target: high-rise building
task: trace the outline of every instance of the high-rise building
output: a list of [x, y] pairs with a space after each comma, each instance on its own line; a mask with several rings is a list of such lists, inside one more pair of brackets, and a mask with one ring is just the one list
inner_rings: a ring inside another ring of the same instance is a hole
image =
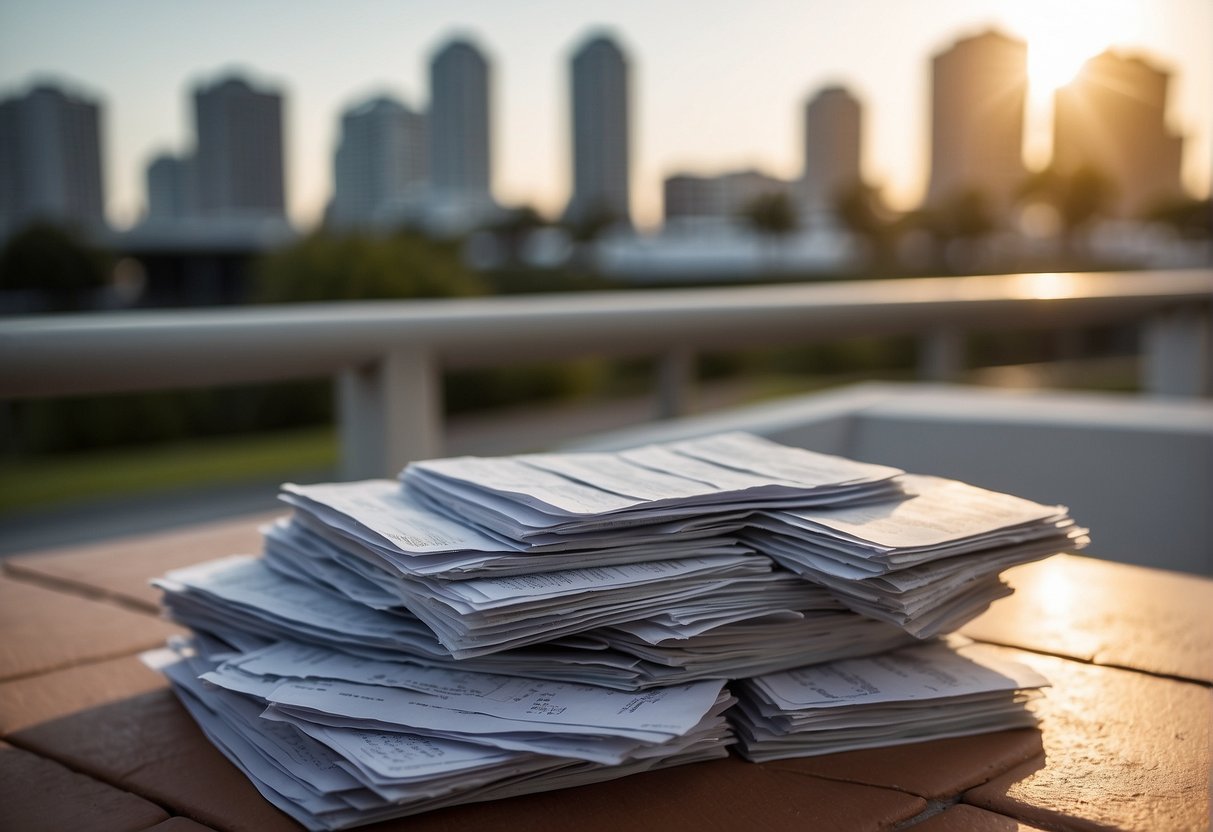
[[1023, 142], [1026, 95], [1026, 43], [991, 30], [956, 42], [952, 47], [932, 57], [931, 125], [931, 167], [926, 203], [934, 206], [968, 193], [979, 193], [992, 210], [994, 218], [1006, 216], [1025, 177]]
[[665, 222], [708, 219], [719, 220], [738, 220], [747, 207], [760, 197], [790, 193], [790, 183], [755, 170], [742, 170], [711, 176], [700, 176], [688, 174], [677, 174], [666, 178], [663, 184]]
[[234, 76], [195, 88], [193, 95], [196, 136], [195, 160], [198, 211], [204, 217], [285, 217], [285, 206], [283, 135], [283, 97], [276, 91], [255, 89], [244, 79]]
[[592, 219], [630, 222], [630, 141], [629, 74], [627, 59], [621, 47], [606, 34], [590, 37], [576, 52], [571, 59], [571, 91], [573, 191], [566, 210], [566, 219], [576, 223]]
[[328, 217], [337, 226], [362, 226], [390, 220], [404, 211], [409, 201], [420, 197], [427, 183], [427, 144], [426, 117], [392, 98], [379, 96], [352, 107], [342, 114], [341, 133], [334, 164], [334, 194]]
[[1182, 137], [1170, 130], [1165, 119], [1169, 73], [1140, 57], [1108, 51], [1089, 60], [1072, 83], [1058, 90], [1055, 96], [1053, 166], [1060, 172], [1073, 173], [1085, 167], [1109, 180], [1114, 210], [1123, 216], [1139, 215], [1161, 201], [1182, 196], [1181, 173]]
[[449, 42], [436, 52], [430, 63], [431, 95], [429, 117], [430, 139], [430, 182], [435, 197], [470, 201], [491, 200], [490, 115], [490, 68], [483, 53], [469, 41], [458, 39]]
[[193, 161], [190, 157], [162, 153], [156, 156], [149, 164], [146, 170], [146, 185], [147, 199], [146, 220], [154, 222], [186, 220], [197, 215]]
[[833, 86], [821, 89], [806, 105], [804, 124], [804, 168], [802, 178], [802, 197], [804, 208], [812, 212], [831, 211], [840, 194], [863, 182], [861, 166], [862, 118], [861, 104], [855, 96], [843, 87]]
[[24, 94], [0, 101], [0, 235], [12, 232], [28, 221], [45, 220], [96, 229], [104, 226], [104, 199], [100, 142], [101, 107], [97, 102], [80, 93], [45, 84], [34, 87]]

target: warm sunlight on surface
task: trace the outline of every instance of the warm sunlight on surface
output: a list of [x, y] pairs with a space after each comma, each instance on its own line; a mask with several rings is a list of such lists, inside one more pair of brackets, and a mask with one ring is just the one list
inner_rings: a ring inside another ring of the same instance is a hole
[[1074, 292], [1075, 282], [1072, 275], [1055, 273], [1041, 273], [1037, 274], [1026, 274], [1019, 277], [1013, 291], [1015, 297], [1037, 299], [1056, 299], [1071, 296]]

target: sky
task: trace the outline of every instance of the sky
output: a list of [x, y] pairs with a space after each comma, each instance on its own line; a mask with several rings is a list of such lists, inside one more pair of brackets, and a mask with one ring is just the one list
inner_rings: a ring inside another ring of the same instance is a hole
[[103, 157], [108, 216], [120, 227], [135, 222], [144, 208], [144, 167], [156, 153], [190, 148], [189, 88], [235, 68], [284, 91], [289, 214], [303, 226], [317, 222], [332, 189], [332, 161], [341, 110], [376, 93], [391, 93], [417, 109], [427, 105], [429, 58], [452, 35], [470, 36], [487, 52], [492, 66], [493, 183], [495, 195], [505, 204], [531, 203], [550, 216], [560, 212], [570, 192], [568, 59], [587, 33], [607, 29], [619, 39], [631, 59], [633, 107], [633, 208], [641, 226], [660, 222], [662, 177], [677, 172], [712, 173], [752, 166], [786, 178], [800, 175], [803, 104], [819, 87], [846, 84], [864, 103], [864, 172], [900, 208], [913, 207], [924, 193], [929, 152], [929, 58], [959, 38], [994, 26], [1028, 41], [1030, 84], [1026, 156], [1033, 165], [1048, 161], [1049, 85], [1063, 82], [1086, 58], [1112, 45], [1149, 55], [1172, 71], [1169, 123], [1186, 136], [1183, 180], [1193, 195], [1208, 196], [1213, 158], [1213, 0], [687, 0], [345, 0], [341, 3], [304, 0], [0, 0], [0, 96], [22, 92], [35, 78], [63, 81], [103, 101]]

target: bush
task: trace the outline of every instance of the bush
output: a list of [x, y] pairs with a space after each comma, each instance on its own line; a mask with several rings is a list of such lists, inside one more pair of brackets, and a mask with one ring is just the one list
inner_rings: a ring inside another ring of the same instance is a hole
[[108, 282], [113, 264], [110, 254], [87, 243], [82, 236], [69, 229], [46, 223], [32, 223], [11, 237], [0, 253], [0, 291], [37, 293], [47, 300], [46, 311], [75, 311], [91, 308], [96, 291]]
[[483, 294], [486, 287], [462, 264], [455, 243], [434, 242], [413, 232], [400, 232], [390, 236], [336, 235], [320, 232], [262, 259], [256, 267], [252, 297], [259, 303], [353, 300], [454, 297]]

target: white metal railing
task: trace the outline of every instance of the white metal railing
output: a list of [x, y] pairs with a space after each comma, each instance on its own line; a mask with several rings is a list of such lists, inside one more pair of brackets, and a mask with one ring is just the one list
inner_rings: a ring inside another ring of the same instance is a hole
[[925, 379], [946, 380], [962, 369], [965, 332], [1024, 327], [1062, 330], [1108, 322], [1135, 322], [1143, 325], [1143, 386], [1152, 393], [1195, 396], [1210, 392], [1213, 270], [1019, 275], [867, 281], [736, 288], [661, 290], [448, 300], [391, 301], [45, 316], [0, 320], [0, 398], [24, 398], [191, 387], [329, 376], [337, 379], [343, 472], [351, 478], [397, 472], [407, 461], [442, 453], [441, 371], [446, 368], [501, 366], [523, 361], [562, 359], [590, 355], [661, 355], [658, 392], [663, 416], [677, 415], [686, 399], [695, 350], [819, 342], [848, 337], [908, 333], [921, 335], [920, 371]]

